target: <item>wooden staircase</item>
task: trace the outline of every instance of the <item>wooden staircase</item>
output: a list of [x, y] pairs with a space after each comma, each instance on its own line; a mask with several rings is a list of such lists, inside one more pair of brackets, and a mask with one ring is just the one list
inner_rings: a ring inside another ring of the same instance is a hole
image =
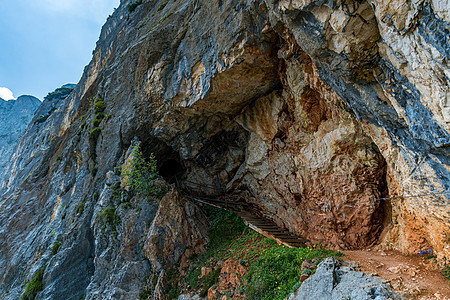
[[289, 247], [306, 247], [309, 241], [293, 234], [288, 231], [288, 230], [280, 228], [279, 226], [272, 221], [267, 219], [258, 217], [249, 212], [236, 212], [243, 220], [249, 224], [252, 229], [260, 233], [269, 238], [275, 239], [278, 243], [283, 244]]
[[289, 247], [306, 247], [306, 245], [310, 243], [309, 241], [291, 233], [287, 230], [279, 227], [275, 222], [266, 218], [260, 216], [253, 212], [253, 209], [248, 204], [244, 203], [234, 202], [198, 196], [184, 195], [186, 197], [200, 203], [210, 205], [230, 211], [234, 212], [240, 217], [254, 230], [269, 238], [274, 239], [280, 244], [283, 244]]

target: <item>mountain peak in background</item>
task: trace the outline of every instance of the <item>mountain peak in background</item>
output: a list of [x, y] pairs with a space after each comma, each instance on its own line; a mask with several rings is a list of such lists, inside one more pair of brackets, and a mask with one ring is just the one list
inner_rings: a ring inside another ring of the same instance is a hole
[[1, 98], [0, 105], [0, 174], [2, 174], [15, 146], [17, 141], [33, 117], [34, 113], [41, 103], [39, 99], [33, 96], [27, 95], [23, 95], [14, 100], [9, 100], [7, 101]]
[[3, 180], [4, 173], [7, 165], [19, 139], [28, 126], [32, 127], [31, 121], [34, 120], [34, 123], [42, 123], [57, 109], [61, 101], [69, 95], [76, 85], [69, 83], [49, 93], [42, 102], [37, 98], [31, 95], [21, 95], [15, 100], [5, 100], [0, 97], [0, 181]]

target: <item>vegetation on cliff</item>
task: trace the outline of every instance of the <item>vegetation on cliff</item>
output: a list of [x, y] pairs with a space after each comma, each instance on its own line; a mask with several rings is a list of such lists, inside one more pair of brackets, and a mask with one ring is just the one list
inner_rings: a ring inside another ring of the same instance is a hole
[[[339, 252], [331, 251], [319, 247], [291, 248], [277, 244], [274, 240], [266, 238], [260, 234], [251, 230], [238, 216], [230, 212], [210, 207], [204, 207], [212, 222], [209, 247], [205, 254], [197, 257], [191, 257], [191, 262], [186, 277], [180, 281], [179, 285], [170, 287], [178, 291], [199, 293], [202, 297], [210, 293], [219, 296], [225, 295], [232, 296], [237, 294], [248, 299], [283, 299], [300, 286], [300, 278], [302, 274], [302, 263], [306, 261], [312, 262], [315, 267], [325, 257], [343, 255]], [[310, 273], [314, 270], [304, 271], [303, 273]], [[229, 267], [234, 260], [234, 267]]]
[[21, 300], [33, 300], [38, 292], [40, 292], [43, 288], [44, 287], [43, 282], [43, 277], [45, 269], [45, 267], [43, 267], [34, 274], [31, 279], [27, 284], [25, 288], [25, 290], [21, 297]]
[[166, 193], [166, 189], [158, 185], [157, 181], [159, 177], [158, 173], [156, 157], [152, 154], [146, 159], [144, 157], [140, 148], [139, 144], [136, 144], [131, 152], [131, 154], [121, 166], [122, 186], [127, 187], [135, 193], [149, 197], [161, 198]]
[[69, 84], [70, 85], [66, 85], [60, 88], [58, 88], [54, 91], [47, 94], [44, 98], [46, 100], [50, 101], [56, 99], [63, 99], [65, 98], [73, 91], [74, 87], [73, 87]]

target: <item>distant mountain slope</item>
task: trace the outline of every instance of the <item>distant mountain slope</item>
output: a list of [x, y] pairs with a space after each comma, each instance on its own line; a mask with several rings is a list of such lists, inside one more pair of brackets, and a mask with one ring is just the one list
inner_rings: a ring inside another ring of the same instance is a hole
[[[1, 139], [4, 133], [14, 132], [14, 137], [8, 140], [9, 144], [2, 142], [0, 149], [5, 146], [9, 152], [1, 152], [0, 183], [9, 181], [14, 175], [11, 171], [11, 165], [8, 166], [8, 162], [15, 159], [16, 146], [20, 136], [22, 135], [26, 136], [40, 132], [47, 121], [54, 113], [67, 96], [71, 93], [75, 86], [74, 84], [66, 84], [47, 94], [42, 102], [36, 98], [31, 96], [21, 96], [15, 101], [4, 101], [5, 104], [10, 102], [15, 106], [9, 109], [11, 117], [8, 117], [7, 112], [0, 111], [0, 121], [2, 128], [0, 131]], [[21, 117], [21, 113], [25, 113], [26, 107], [30, 106], [28, 98], [32, 98], [34, 102], [34, 106], [31, 112], [25, 117]], [[20, 161], [25, 163], [18, 162], [14, 166], [21, 170], [25, 167], [27, 159], [31, 157], [21, 157]], [[30, 141], [33, 146], [33, 153], [28, 156], [32, 156], [42, 150], [41, 147], [37, 147], [37, 142], [34, 143]], [[20, 126], [17, 125], [19, 118], [22, 122]]]
[[0, 177], [2, 177], [3, 172], [18, 139], [29, 123], [32, 120], [34, 113], [41, 103], [36, 97], [25, 95], [20, 97], [16, 100], [12, 100], [6, 101], [0, 97]]

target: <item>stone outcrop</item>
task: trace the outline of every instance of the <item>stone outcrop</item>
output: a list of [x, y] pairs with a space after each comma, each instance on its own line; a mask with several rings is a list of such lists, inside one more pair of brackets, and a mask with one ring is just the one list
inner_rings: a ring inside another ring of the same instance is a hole
[[[128, 10], [131, 1], [123, 0], [103, 28], [91, 62], [73, 91], [45, 121], [29, 126], [13, 155], [0, 202], [0, 249], [0, 295], [7, 299], [16, 299], [33, 274], [45, 266], [44, 289], [36, 299], [56, 299], [62, 295], [94, 299], [105, 293], [109, 297], [134, 297], [149, 276], [158, 275], [158, 291], [164, 291], [163, 272], [157, 273], [183, 257], [183, 247], [203, 244], [206, 222], [189, 198], [200, 196], [247, 203], [252, 211], [301, 237], [334, 248], [360, 248], [376, 246], [413, 253], [432, 248], [442, 263], [450, 258], [449, 161], [448, 44], [448, 7], [437, 1], [324, 1], [272, 0], [243, 2], [234, 0], [146, 1]], [[164, 199], [118, 198], [112, 181], [135, 138], [140, 139], [144, 156], [154, 152], [162, 179], [184, 191], [185, 199], [176, 194]], [[101, 224], [103, 210], [108, 208], [112, 220], [122, 220], [114, 226]], [[52, 255], [52, 245], [61, 242], [57, 254]], [[162, 249], [172, 252], [166, 257], [161, 257]]]
[[342, 265], [342, 263], [332, 257], [326, 259], [318, 265], [317, 269], [314, 275], [304, 281], [298, 290], [289, 296], [287, 300], [306, 300], [321, 299], [325, 300], [342, 299], [348, 299], [363, 300], [368, 299], [387, 300], [402, 299], [401, 296], [396, 294], [388, 284], [378, 277], [355, 271], [352, 267]]
[[17, 100], [12, 100], [6, 101], [0, 98], [0, 182], [3, 178], [2, 175], [9, 161], [10, 157], [19, 138], [33, 117], [35, 111], [41, 103], [36, 97], [23, 95], [17, 98]]

